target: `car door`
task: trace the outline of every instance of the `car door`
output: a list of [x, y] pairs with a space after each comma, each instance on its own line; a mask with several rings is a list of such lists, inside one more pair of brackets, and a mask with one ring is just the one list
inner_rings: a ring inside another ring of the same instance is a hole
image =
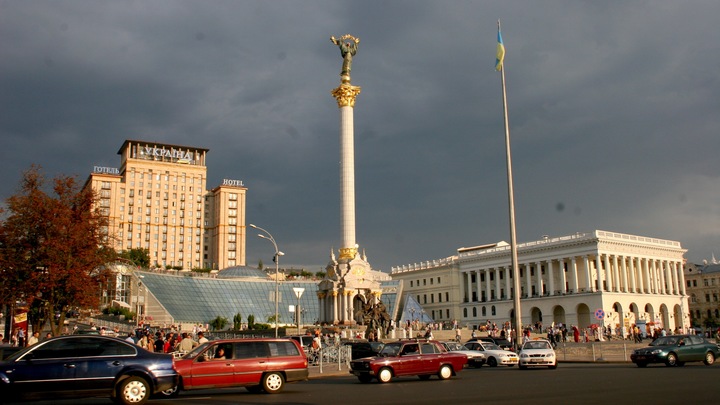
[[235, 382], [235, 376], [234, 363], [232, 357], [232, 351], [226, 351], [223, 359], [215, 358], [220, 348], [225, 349], [229, 347], [232, 348], [232, 344], [222, 342], [209, 345], [207, 350], [202, 354], [198, 355], [193, 361], [190, 374], [193, 388], [219, 388], [233, 386]]
[[59, 392], [79, 389], [75, 377], [75, 367], [72, 362], [74, 353], [72, 342], [66, 339], [60, 339], [47, 342], [41, 342], [31, 351], [27, 352], [20, 358], [14, 361], [9, 368], [3, 370], [10, 380], [16, 392], [29, 392], [40, 393]]
[[704, 360], [705, 354], [705, 348], [703, 344], [703, 340], [696, 336], [691, 335], [685, 338], [686, 345], [686, 349], [688, 354], [689, 361], [700, 361]]
[[416, 374], [422, 371], [422, 363], [419, 345], [418, 343], [408, 343], [403, 346], [394, 366], [395, 375], [401, 375]]
[[267, 369], [270, 356], [268, 345], [266, 342], [258, 341], [249, 341], [245, 342], [234, 342], [234, 383], [238, 385], [251, 385], [260, 383], [262, 375]]
[[75, 366], [76, 379], [75, 383], [83, 390], [105, 390], [110, 392], [114, 385], [116, 376], [120, 373], [127, 363], [136, 357], [137, 348], [123, 341], [105, 338], [89, 336], [80, 340], [75, 348], [77, 355], [70, 364]]
[[423, 372], [426, 373], [435, 373], [439, 371], [440, 365], [440, 357], [439, 355], [440, 351], [433, 342], [426, 342], [421, 344], [421, 352]]

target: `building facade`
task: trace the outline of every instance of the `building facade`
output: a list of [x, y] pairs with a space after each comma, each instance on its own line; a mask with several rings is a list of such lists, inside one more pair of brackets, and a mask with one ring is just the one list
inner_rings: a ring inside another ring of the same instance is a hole
[[119, 168], [95, 166], [85, 185], [97, 191], [99, 211], [107, 220], [106, 234], [111, 245], [118, 251], [140, 248], [147, 249], [150, 256], [151, 266], [187, 270], [195, 268], [221, 269], [226, 267], [245, 264], [245, 199], [246, 189], [240, 180], [224, 180], [221, 185], [208, 192], [206, 158], [209, 149], [142, 141], [126, 140], [117, 153], [121, 156]]
[[[643, 321], [647, 324], [672, 330], [689, 326], [688, 302], [683, 271], [685, 251], [678, 242], [597, 230], [593, 232], [544, 239], [518, 245], [521, 307], [521, 320], [524, 325], [541, 323], [547, 326], [560, 323], [584, 328], [593, 325], [621, 328]], [[510, 245], [504, 242], [494, 244], [458, 249], [457, 266], [443, 265], [444, 271], [458, 273], [459, 300], [454, 301], [458, 308], [460, 323], [471, 327], [483, 326], [488, 321], [499, 324], [514, 320], [513, 283], [514, 273], [511, 268]], [[409, 280], [414, 278], [407, 273], [393, 267], [392, 276]]]
[[704, 328], [717, 327], [720, 323], [720, 264], [713, 263], [700, 265], [688, 264], [685, 269], [685, 273], [686, 289], [689, 296], [689, 300], [690, 316], [693, 326]]

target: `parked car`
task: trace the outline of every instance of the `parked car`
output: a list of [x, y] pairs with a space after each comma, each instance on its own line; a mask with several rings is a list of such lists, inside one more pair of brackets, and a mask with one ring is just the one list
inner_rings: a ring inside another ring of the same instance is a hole
[[370, 357], [378, 355], [383, 346], [383, 342], [371, 342], [364, 340], [359, 340], [357, 341], [345, 341], [341, 344], [351, 347], [351, 359], [353, 360], [366, 357]]
[[504, 350], [513, 351], [513, 342], [506, 339], [495, 338], [488, 336], [482, 337], [477, 337], [469, 339], [466, 343], [478, 341], [492, 343], [496, 345]]
[[657, 338], [647, 347], [634, 350], [631, 355], [631, 361], [639, 367], [645, 367], [650, 363], [664, 363], [668, 366], [682, 366], [685, 362], [701, 361], [706, 365], [712, 365], [720, 354], [720, 350], [716, 344], [710, 343], [702, 336], [694, 335], [672, 335]]
[[499, 365], [504, 365], [512, 367], [518, 364], [519, 358], [515, 352], [504, 350], [493, 343], [482, 341], [467, 342], [465, 345], [469, 350], [476, 350], [482, 352], [485, 356], [486, 363], [491, 367], [495, 367]]
[[557, 369], [557, 356], [550, 342], [546, 339], [538, 339], [525, 342], [521, 348], [519, 355], [519, 369], [527, 369], [528, 367], [545, 366], [551, 369]]
[[180, 375], [179, 384], [175, 388], [164, 392], [164, 396], [176, 396], [179, 390], [188, 390], [235, 387], [244, 387], [251, 392], [279, 393], [288, 382], [308, 380], [308, 360], [298, 342], [292, 339], [278, 338], [255, 338], [253, 339], [225, 339], [210, 341], [202, 344], [175, 361], [175, 367]]
[[374, 377], [381, 383], [389, 382], [393, 377], [410, 376], [415, 375], [424, 380], [429, 379], [432, 375], [436, 375], [441, 379], [447, 379], [462, 370], [467, 361], [466, 355], [459, 353], [447, 351], [440, 342], [433, 340], [401, 340], [385, 344], [377, 356], [364, 358], [351, 361], [351, 374], [356, 375], [361, 383], [369, 383]]
[[311, 334], [308, 334], [304, 335], [294, 335], [286, 336], [286, 338], [289, 338], [298, 342], [305, 352], [306, 353], [308, 352], [312, 345], [312, 343], [314, 336], [310, 335]]
[[476, 350], [470, 350], [463, 345], [457, 342], [451, 341], [445, 341], [447, 342], [442, 342], [443, 346], [449, 351], [454, 352], [465, 354], [467, 357], [467, 365], [473, 367], [481, 367], [486, 361], [484, 353]]
[[60, 397], [81, 397], [108, 396], [118, 404], [144, 404], [151, 395], [176, 386], [178, 382], [178, 375], [173, 366], [172, 355], [148, 352], [135, 345], [116, 338], [93, 335], [73, 335], [52, 338], [21, 350], [0, 363], [0, 402], [9, 398], [26, 399], [54, 399]]
[[95, 329], [81, 329], [79, 328], [73, 331], [73, 335], [100, 335], [99, 331]]

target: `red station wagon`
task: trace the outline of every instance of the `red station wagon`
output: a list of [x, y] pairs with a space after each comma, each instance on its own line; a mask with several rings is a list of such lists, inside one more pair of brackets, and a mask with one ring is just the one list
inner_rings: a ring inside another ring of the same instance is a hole
[[251, 392], [279, 393], [287, 382], [308, 380], [308, 361], [301, 347], [296, 341], [288, 339], [256, 338], [249, 339], [214, 340], [204, 343], [182, 357], [175, 360], [175, 368], [180, 375], [180, 381], [177, 388], [163, 392], [167, 396], [176, 396], [179, 390], [191, 390], [245, 386]]
[[388, 382], [394, 377], [417, 375], [421, 380], [429, 379], [432, 375], [436, 375], [441, 379], [447, 379], [462, 370], [467, 361], [467, 355], [459, 353], [447, 351], [440, 342], [432, 340], [401, 340], [394, 342], [386, 343], [377, 356], [358, 359], [351, 362], [351, 374], [357, 376], [360, 382], [366, 383], [375, 378], [382, 383]]

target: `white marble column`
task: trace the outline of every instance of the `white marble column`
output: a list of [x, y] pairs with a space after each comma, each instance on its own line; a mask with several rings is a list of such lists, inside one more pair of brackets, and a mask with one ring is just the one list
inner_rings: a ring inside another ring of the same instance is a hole
[[629, 292], [636, 293], [636, 275], [635, 258], [631, 256], [629, 257], [628, 258], [628, 263], [627, 263], [629, 271], [629, 288], [630, 286]]
[[644, 293], [644, 271], [642, 262], [642, 258], [638, 257], [634, 259], [636, 260], [637, 275], [637, 284], [638, 288], [637, 289], [638, 293]]
[[506, 293], [505, 295], [505, 299], [509, 300], [513, 299], [511, 292], [511, 285], [510, 268], [508, 267], [504, 267], [505, 277], [505, 289]]
[[615, 283], [614, 288], [615, 286], [615, 291], [621, 291], [622, 286], [619, 278], [618, 265], [618, 257], [617, 255], [613, 255], [612, 263], [613, 271], [613, 278]]
[[331, 292], [332, 296], [332, 303], [333, 311], [332, 322], [334, 323], [338, 322], [338, 293], [337, 291], [333, 291]]
[[549, 295], [551, 296], [555, 295], [554, 274], [553, 264], [553, 260], [551, 259], [546, 261], [547, 265], [547, 266], [549, 289]]
[[577, 258], [572, 256], [571, 261], [570, 275], [571, 277], [570, 285], [572, 292], [572, 293], [577, 294], [578, 292], [578, 288], [577, 267]]
[[536, 287], [537, 295], [539, 296], [543, 296], [543, 285], [542, 268], [542, 264], [541, 262], [537, 262], [535, 263], [536, 279]]
[[607, 282], [607, 286], [606, 290], [610, 292], [614, 291], [614, 281], [612, 277], [612, 273], [611, 268], [609, 255], [605, 253], [604, 257], [605, 269], [605, 275]]
[[467, 288], [467, 303], [472, 302], [472, 292], [473, 292], [472, 288], [471, 273], [469, 272], [465, 272], [467, 278], [466, 282]]
[[485, 291], [486, 301], [490, 301], [491, 300], [491, 296], [490, 291], [491, 293], [490, 274], [490, 269], [486, 269], [484, 270], [485, 274]]
[[560, 279], [561, 289], [560, 289], [562, 294], [566, 294], [568, 292], [566, 275], [565, 268], [565, 263], [563, 258], [559, 258], [558, 260], [559, 264], [559, 273]]
[[622, 285], [623, 283], [622, 291], [624, 292], [628, 292], [628, 286], [627, 269], [626, 262], [627, 258], [623, 255], [621, 258], [621, 266], [620, 270], [622, 274]]
[[679, 294], [678, 277], [678, 273], [676, 270], [676, 262], [670, 262], [670, 270], [672, 275], [673, 285], [673, 294], [677, 295]]
[[[684, 278], [684, 275], [683, 266], [682, 262], [677, 262], [678, 274], [679, 283], [681, 294], [681, 295], [685, 296], [687, 295], [686, 290], [686, 282]], [[688, 311], [687, 307], [685, 310]]]
[[525, 266], [525, 270], [526, 288], [527, 298], [532, 297], [532, 285], [531, 268], [530, 264], [526, 264], [528, 265], [523, 265]]
[[479, 269], [477, 270], [476, 271], [476, 278], [477, 302], [481, 302], [482, 300], [482, 289], [481, 274], [481, 270]]
[[500, 271], [498, 267], [494, 268], [495, 286], [495, 296], [497, 300], [501, 300], [502, 299], [501, 295], [500, 282]]
[[585, 269], [585, 285], [586, 283], [585, 289], [588, 293], [593, 291], [591, 283], [591, 276], [589, 260], [589, 256], [585, 255], [584, 257], [583, 255], [583, 262]]
[[602, 268], [601, 255], [599, 252], [596, 256], [595, 265], [596, 269], [597, 291], [602, 291], [604, 290]]

